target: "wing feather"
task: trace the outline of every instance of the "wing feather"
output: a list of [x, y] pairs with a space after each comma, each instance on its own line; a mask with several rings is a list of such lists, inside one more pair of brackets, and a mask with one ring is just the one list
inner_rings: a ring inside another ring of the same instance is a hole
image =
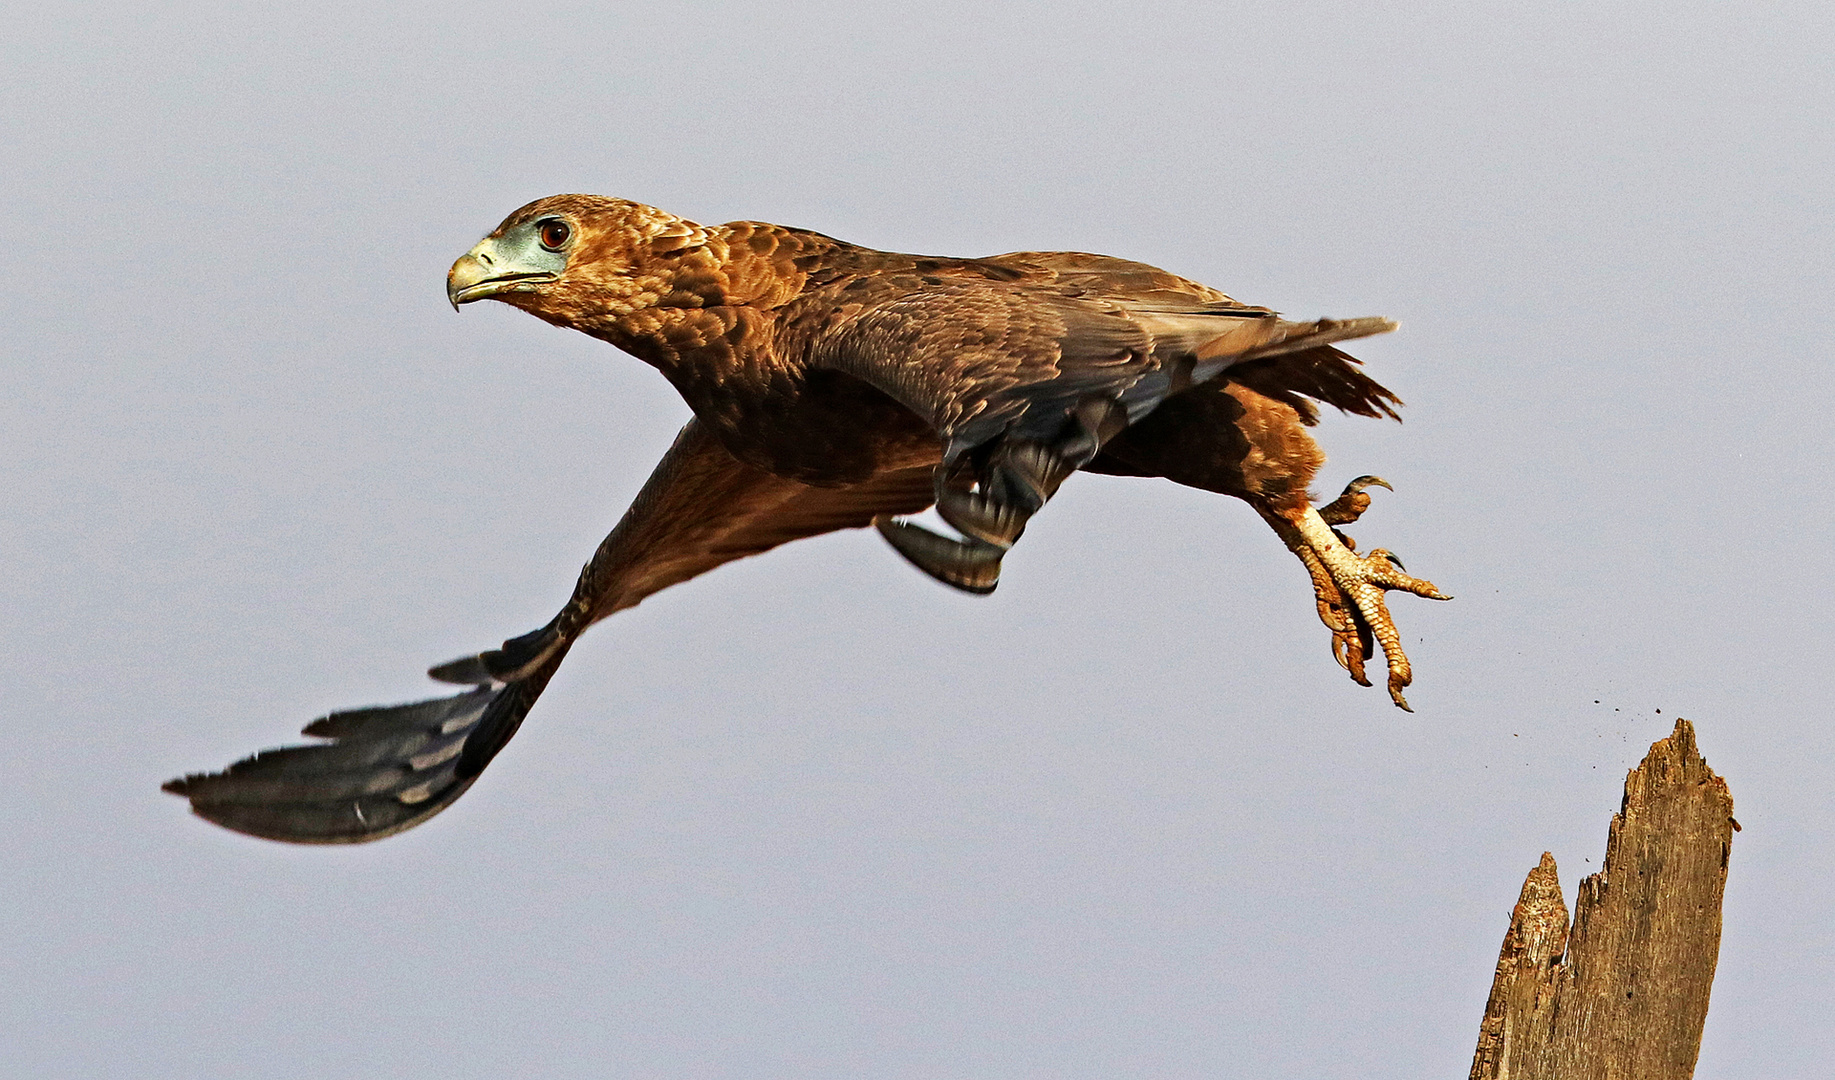
[[918, 513], [930, 505], [933, 457], [852, 487], [818, 488], [771, 475], [737, 461], [697, 420], [684, 428], [632, 505], [583, 570], [570, 604], [544, 629], [505, 643], [505, 647], [434, 669], [442, 677], [481, 684], [453, 697], [333, 713], [308, 725], [302, 733], [328, 741], [262, 751], [213, 774], [195, 774], [169, 782], [164, 789], [188, 799], [195, 813], [226, 828], [264, 838], [299, 843], [358, 843], [389, 836], [423, 822], [454, 802], [516, 731], [574, 640], [586, 626], [668, 587], [728, 563], [797, 539], [869, 524], [877, 515]]
[[919, 513], [931, 504], [934, 457], [914, 459], [907, 468], [889, 470], [864, 483], [841, 487], [817, 487], [780, 477], [738, 461], [698, 419], [684, 428], [618, 525], [612, 530], [583, 571], [569, 607], [586, 619], [577, 629], [636, 604], [656, 592], [734, 560], [755, 555], [794, 540], [870, 524], [876, 516]]
[[887, 277], [875, 294], [853, 301], [809, 346], [812, 366], [840, 370], [868, 382], [928, 421], [948, 441], [950, 456], [1006, 433], [1043, 442], [1056, 438], [1077, 405], [1092, 395], [1116, 400], [1132, 422], [1141, 420], [1168, 397], [1255, 361], [1261, 383], [1283, 399], [1317, 397], [1353, 411], [1384, 410], [1383, 393], [1330, 343], [1393, 329], [1387, 319], [1293, 322], [1148, 265], [1088, 254], [1026, 252], [980, 260], [1017, 275], [1013, 280], [968, 275]]

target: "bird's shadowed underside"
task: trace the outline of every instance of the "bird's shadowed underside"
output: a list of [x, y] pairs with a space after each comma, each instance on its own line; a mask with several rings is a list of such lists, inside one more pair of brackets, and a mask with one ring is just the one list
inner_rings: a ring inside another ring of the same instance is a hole
[[[168, 782], [205, 819], [254, 836], [303, 843], [359, 843], [411, 828], [456, 800], [514, 733], [584, 628], [674, 583], [798, 538], [873, 525], [900, 555], [934, 578], [970, 593], [992, 592], [1005, 555], [1062, 484], [1078, 471], [1163, 478], [1247, 500], [1305, 565], [1337, 659], [1359, 683], [1380, 646], [1397, 706], [1412, 675], [1382, 594], [1392, 589], [1443, 600], [1431, 583], [1408, 576], [1388, 551], [1361, 552], [1337, 527], [1358, 519], [1380, 477], [1362, 476], [1329, 504], [1314, 507], [1308, 488], [1324, 457], [1307, 432], [1321, 402], [1358, 416], [1393, 417], [1399, 401], [1334, 344], [1394, 328], [1383, 318], [1294, 322], [1148, 265], [1083, 253], [1025, 252], [980, 259], [933, 258], [875, 251], [805, 231], [747, 221], [708, 228], [636, 203], [589, 196], [555, 196], [520, 209], [455, 264], [447, 286], [454, 307], [488, 297], [607, 341], [659, 369], [696, 414], [584, 570], [567, 605], [544, 627], [430, 672], [473, 689], [445, 699], [330, 714], [304, 730], [326, 742], [266, 751], [215, 772]], [[955, 536], [903, 520], [933, 506]]]

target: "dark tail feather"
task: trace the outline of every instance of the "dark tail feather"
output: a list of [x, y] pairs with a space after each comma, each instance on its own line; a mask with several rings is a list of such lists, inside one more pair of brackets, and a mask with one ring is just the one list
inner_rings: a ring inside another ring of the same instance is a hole
[[1231, 377], [1251, 389], [1292, 406], [1309, 426], [1317, 422], [1318, 412], [1312, 401], [1324, 402], [1350, 414], [1374, 418], [1400, 419], [1395, 409], [1403, 403], [1397, 396], [1363, 372], [1360, 361], [1335, 348], [1329, 346], [1306, 349], [1232, 366]]
[[1335, 343], [1394, 331], [1400, 324], [1385, 317], [1361, 317], [1345, 320], [1321, 319], [1311, 323], [1283, 323], [1281, 329], [1285, 331], [1280, 338], [1248, 350], [1233, 358], [1233, 362], [1244, 362], [1288, 354]]

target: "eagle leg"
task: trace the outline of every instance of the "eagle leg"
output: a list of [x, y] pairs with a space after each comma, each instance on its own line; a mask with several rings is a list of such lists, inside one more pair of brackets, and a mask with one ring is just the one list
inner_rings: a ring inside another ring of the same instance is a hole
[[1365, 674], [1364, 659], [1373, 653], [1374, 645], [1368, 626], [1360, 623], [1324, 564], [1285, 519], [1269, 514], [1271, 521], [1306, 567], [1314, 587], [1319, 619], [1333, 634], [1332, 647], [1334, 659], [1361, 685], [1371, 685]]
[[[1298, 549], [1313, 581], [1321, 620], [1333, 633], [1332, 647], [1334, 658], [1361, 685], [1371, 685], [1364, 672], [1364, 660], [1373, 654], [1375, 646], [1369, 626], [1355, 616], [1317, 555], [1303, 545]], [[1351, 480], [1335, 500], [1318, 508], [1321, 517], [1345, 546], [1353, 551], [1357, 548], [1356, 541], [1336, 527], [1357, 521], [1372, 502], [1366, 488], [1377, 485], [1393, 492], [1393, 488], [1383, 477], [1364, 475]]]
[[1369, 504], [1361, 489], [1376, 478], [1358, 478], [1335, 502], [1320, 510], [1307, 505], [1296, 511], [1269, 508], [1262, 511], [1287, 545], [1307, 567], [1314, 584], [1321, 621], [1333, 632], [1333, 656], [1359, 684], [1370, 685], [1363, 664], [1380, 646], [1389, 670], [1388, 690], [1395, 705], [1412, 712], [1402, 692], [1412, 682], [1412, 671], [1384, 598], [1385, 591], [1400, 590], [1431, 599], [1448, 600], [1431, 582], [1408, 575], [1394, 554], [1380, 548], [1360, 556], [1351, 542], [1334, 528], [1323, 511], [1331, 510], [1334, 518], [1350, 521]]

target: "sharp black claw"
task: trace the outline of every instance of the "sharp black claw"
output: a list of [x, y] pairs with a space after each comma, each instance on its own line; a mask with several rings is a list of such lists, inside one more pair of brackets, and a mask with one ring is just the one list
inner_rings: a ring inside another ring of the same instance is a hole
[[885, 517], [875, 519], [875, 527], [891, 546], [916, 567], [938, 580], [958, 589], [978, 595], [990, 594], [997, 587], [1001, 561], [1006, 549], [976, 539], [956, 540], [944, 537], [919, 526]]
[[1337, 498], [1318, 508], [1322, 517], [1329, 525], [1338, 526], [1358, 520], [1371, 503], [1371, 497], [1364, 492], [1367, 487], [1379, 486], [1393, 491], [1390, 484], [1379, 476], [1363, 475], [1349, 482]]

